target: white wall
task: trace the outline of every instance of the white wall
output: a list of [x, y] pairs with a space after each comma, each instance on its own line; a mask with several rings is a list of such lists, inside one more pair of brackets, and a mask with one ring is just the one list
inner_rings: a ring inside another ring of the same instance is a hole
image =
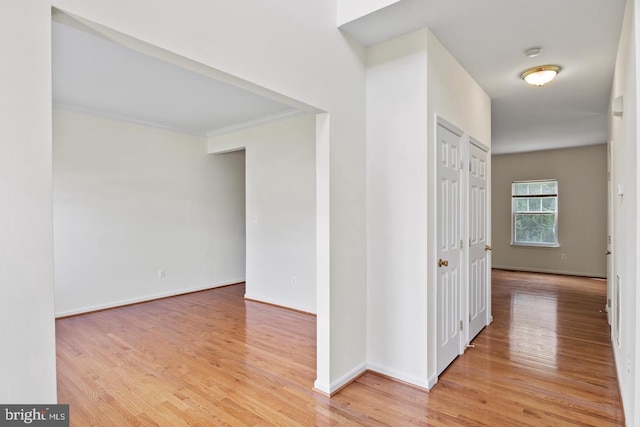
[[435, 249], [436, 233], [435, 196], [436, 175], [435, 116], [439, 115], [486, 145], [490, 145], [490, 99], [429, 31], [424, 29], [368, 48], [367, 92], [368, 100], [367, 200], [368, 214], [368, 346], [369, 368], [425, 388], [433, 385], [435, 378], [436, 333], [435, 304]]
[[308, 115], [303, 117], [254, 128], [231, 134], [209, 138], [209, 153], [222, 152], [244, 148], [246, 155], [246, 254], [246, 297], [312, 313], [316, 313], [316, 250], [315, 227], [316, 222], [315, 183], [315, 115]]
[[51, 119], [50, 8], [46, 2], [34, 0], [10, 0], [3, 3], [3, 11], [0, 18], [0, 53], [3, 59], [0, 74], [0, 178], [0, 338], [0, 402], [5, 404], [34, 403], [56, 403], [56, 393], [53, 268], [51, 169]]
[[[6, 302], [10, 318], [31, 320], [13, 338], [30, 332], [48, 348], [34, 356], [33, 345], [14, 347], [2, 369], [10, 373], [0, 387], [4, 394], [16, 387], [26, 392], [19, 400], [29, 401], [54, 393], [52, 284], [51, 271], [51, 241], [50, 138], [48, 134], [50, 127], [50, 6], [56, 7], [302, 102], [326, 112], [330, 145], [323, 156], [316, 156], [318, 175], [327, 179], [315, 183], [319, 189], [329, 184], [328, 206], [317, 206], [318, 210], [327, 209], [329, 216], [330, 269], [323, 265], [317, 276], [330, 278], [318, 283], [318, 292], [327, 295], [328, 303], [318, 301], [318, 351], [319, 358], [316, 387], [322, 391], [331, 392], [366, 368], [367, 245], [366, 192], [366, 98], [364, 49], [344, 36], [336, 28], [337, 5], [335, 1], [317, 2], [246, 0], [235, 2], [216, 0], [188, 0], [181, 4], [180, 14], [175, 13], [175, 2], [166, 0], [150, 2], [121, 0], [107, 2], [80, 0], [11, 0], [5, 8], [8, 32], [0, 44], [9, 50], [10, 68], [18, 78], [3, 81], [3, 104], [10, 113], [2, 116], [10, 127], [3, 140], [12, 155], [5, 173], [6, 181], [25, 184], [18, 197], [30, 194], [33, 199], [0, 208], [15, 220], [3, 235], [2, 247], [17, 251], [11, 273], [0, 272], [2, 279], [23, 285], [22, 292]], [[439, 96], [428, 96], [428, 142], [433, 143], [433, 112], [441, 112], [445, 118], [488, 145], [489, 130], [485, 120], [489, 115], [488, 99], [468, 79], [452, 59], [436, 47], [428, 53], [429, 88], [441, 85], [452, 93], [453, 103]], [[25, 378], [18, 368], [35, 356], [38, 366], [33, 376]], [[428, 200], [434, 200], [435, 191], [430, 179]], [[33, 142], [33, 151], [25, 152], [24, 140]], [[429, 224], [434, 224], [435, 212], [429, 207]], [[428, 314], [431, 320], [435, 312], [431, 297]], [[430, 155], [427, 172], [435, 171]], [[35, 308], [30, 297], [42, 298]], [[435, 279], [435, 271], [430, 269], [427, 277]], [[15, 235], [21, 224], [26, 232]], [[438, 45], [429, 34], [429, 44]], [[324, 243], [326, 235], [316, 237]], [[35, 275], [27, 279], [19, 274]], [[433, 363], [428, 372], [436, 372]]]
[[[244, 281], [245, 266], [244, 181], [244, 158], [241, 152], [212, 157], [206, 153], [206, 139], [142, 125], [54, 109], [53, 121], [54, 237], [56, 315], [67, 315]], [[165, 270], [165, 278], [159, 278], [159, 270]]]
[[[436, 365], [437, 333], [435, 320], [437, 311], [435, 303], [437, 276], [437, 237], [436, 184], [436, 116], [441, 117], [487, 147], [491, 147], [491, 99], [447, 50], [433, 34], [428, 32], [428, 79], [427, 96], [428, 104], [427, 139], [429, 152], [427, 164], [428, 178], [429, 182], [427, 196], [429, 203], [428, 213], [429, 233], [429, 242], [427, 259], [428, 279], [428, 302], [429, 324], [427, 332], [429, 339], [428, 368], [430, 383], [436, 376]], [[491, 188], [491, 164], [489, 152], [487, 189]], [[488, 191], [488, 206], [491, 206], [491, 191]], [[463, 207], [463, 224], [468, 220]], [[487, 235], [491, 237], [491, 227], [488, 223]], [[489, 207], [488, 218], [491, 218], [491, 212]], [[490, 302], [487, 310], [491, 314]], [[491, 261], [489, 253], [489, 266]]]
[[[639, 199], [638, 194], [638, 165], [640, 152], [637, 148], [638, 127], [637, 90], [640, 76], [636, 61], [640, 56], [640, 38], [638, 31], [640, 20], [640, 2], [636, 0], [628, 0], [616, 63], [611, 100], [622, 95], [624, 108], [623, 117], [609, 117], [609, 136], [612, 147], [612, 180], [615, 187], [622, 184], [624, 195], [615, 197], [613, 201], [613, 275], [620, 277], [621, 284], [620, 295], [620, 342], [612, 341], [627, 426], [640, 426], [640, 408], [637, 403], [640, 392], [640, 352], [637, 347], [640, 342], [640, 317], [637, 312], [640, 305], [640, 294], [637, 290], [638, 276], [638, 252], [640, 233], [638, 226]], [[614, 298], [612, 310], [615, 315], [617, 309]]]
[[[317, 206], [328, 211], [330, 224], [330, 262], [318, 275], [330, 279], [317, 285], [329, 296], [328, 304], [318, 305], [318, 336], [331, 338], [318, 341], [318, 355], [326, 358], [318, 366], [316, 387], [325, 392], [335, 390], [339, 384], [357, 374], [366, 361], [366, 235], [365, 192], [365, 83], [364, 48], [344, 37], [336, 27], [337, 6], [335, 1], [317, 2], [246, 0], [235, 2], [216, 0], [188, 0], [180, 4], [180, 13], [176, 14], [175, 2], [166, 0], [146, 1], [113, 0], [107, 3], [95, 0], [10, 0], [5, 6], [2, 47], [10, 64], [2, 70], [13, 77], [3, 80], [3, 104], [9, 113], [3, 116], [3, 143], [8, 145], [8, 167], [2, 171], [7, 182], [21, 183], [9, 190], [18, 200], [3, 210], [11, 221], [3, 234], [2, 247], [14, 251], [12, 267], [2, 271], [2, 279], [22, 286], [20, 293], [2, 301], [11, 308], [4, 313], [11, 318], [30, 319], [20, 331], [10, 336], [13, 341], [27, 332], [48, 347], [34, 356], [33, 344], [13, 347], [2, 368], [10, 373], [0, 386], [3, 395], [16, 387], [26, 392], [18, 400], [31, 401], [54, 393], [52, 281], [50, 158], [50, 6], [58, 8], [300, 101], [330, 114], [328, 156], [319, 157], [318, 171], [331, 182], [328, 206]], [[25, 377], [19, 368], [25, 360], [34, 360], [38, 366]], [[32, 298], [35, 294], [40, 302], [34, 306]], [[22, 226], [26, 232], [15, 235]], [[20, 199], [30, 194], [31, 200]], [[39, 387], [33, 386], [37, 376]]]
[[427, 270], [426, 266], [428, 234], [427, 217], [427, 120], [427, 30], [422, 30], [370, 47], [367, 53], [367, 120], [368, 142], [367, 158], [368, 256], [368, 346], [369, 369], [427, 388]]

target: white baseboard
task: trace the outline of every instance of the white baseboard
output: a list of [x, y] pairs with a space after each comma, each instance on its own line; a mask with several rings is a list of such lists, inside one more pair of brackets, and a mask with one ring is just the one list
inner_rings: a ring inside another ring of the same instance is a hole
[[328, 396], [330, 396], [331, 392], [330, 393], [331, 388], [330, 384], [325, 383], [320, 381], [316, 379], [314, 383], [314, 389], [323, 393], [327, 395]]
[[509, 266], [496, 265], [492, 265], [492, 269], [499, 269], [513, 271], [518, 271], [539, 273], [543, 273], [563, 275], [577, 276], [595, 278], [606, 278], [606, 273], [605, 275], [589, 273], [582, 272], [578, 272], [562, 270], [545, 269], [533, 268], [528, 268]]
[[367, 363], [365, 362], [349, 371], [336, 381], [332, 382], [329, 388], [328, 392], [324, 390], [319, 387], [316, 388], [330, 395], [338, 391], [356, 379], [360, 376], [367, 371]]
[[435, 375], [428, 379], [429, 389], [429, 390], [435, 386], [438, 381], [438, 377]]
[[423, 389], [428, 390], [437, 382], [437, 377], [433, 377], [426, 381], [422, 379], [413, 377], [396, 371], [392, 369], [387, 368], [383, 366], [370, 363], [367, 366], [368, 370], [381, 374], [390, 378], [398, 380], [415, 386]]
[[181, 289], [158, 294], [147, 295], [135, 298], [90, 306], [55, 312], [55, 318], [72, 316], [102, 310], [124, 306], [139, 303], [146, 302], [169, 297], [181, 295], [219, 287], [227, 286], [244, 282], [246, 279], [239, 279], [231, 281], [214, 284], [210, 284], [194, 287]]
[[437, 382], [437, 376], [432, 376], [426, 381], [396, 371], [379, 365], [365, 362], [349, 371], [340, 378], [330, 384], [324, 383], [316, 379], [314, 383], [314, 389], [330, 396], [345, 387], [367, 371], [380, 374], [393, 380], [397, 380], [427, 391], [431, 389]]
[[305, 313], [315, 315], [316, 311], [315, 307], [311, 308], [309, 307], [305, 307], [293, 304], [286, 304], [281, 301], [279, 301], [272, 299], [245, 293], [244, 298], [253, 301], [260, 302], [275, 306], [286, 308]]

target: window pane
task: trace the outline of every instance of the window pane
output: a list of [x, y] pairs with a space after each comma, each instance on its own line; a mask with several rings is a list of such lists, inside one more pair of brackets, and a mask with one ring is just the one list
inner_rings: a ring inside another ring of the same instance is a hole
[[515, 183], [514, 185], [513, 194], [516, 195], [525, 195], [529, 194], [528, 192], [528, 188], [529, 184], [525, 183]]
[[515, 199], [515, 201], [516, 207], [515, 205], [516, 212], [528, 212], [528, 198], [517, 198], [519, 199]]
[[543, 229], [541, 233], [541, 241], [542, 243], [555, 244], [556, 242], [555, 234], [555, 230], [553, 229]]
[[543, 201], [539, 198], [530, 198], [529, 201], [529, 212], [540, 212], [541, 210], [541, 201]]
[[541, 194], [542, 188], [542, 183], [537, 182], [535, 183], [530, 183], [529, 186], [529, 194], [535, 195], [540, 194]]
[[542, 183], [541, 190], [541, 194], [557, 194], [557, 181], [550, 181]]
[[556, 210], [556, 198], [554, 197], [546, 197], [541, 199], [542, 203], [542, 211], [551, 212], [555, 212]]
[[555, 214], [515, 214], [515, 225], [514, 229], [515, 235], [514, 243], [557, 244], [555, 233]]

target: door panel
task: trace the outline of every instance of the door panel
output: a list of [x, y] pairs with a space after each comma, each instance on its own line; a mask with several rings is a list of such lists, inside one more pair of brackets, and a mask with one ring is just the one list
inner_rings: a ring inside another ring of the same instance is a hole
[[438, 206], [437, 213], [438, 234], [437, 238], [439, 259], [437, 289], [438, 344], [437, 357], [437, 371], [438, 375], [456, 358], [460, 351], [461, 344], [460, 319], [460, 248], [461, 244], [460, 237], [460, 178], [461, 144], [460, 137], [438, 123], [437, 133], [438, 179], [437, 198]]
[[469, 342], [487, 325], [487, 309], [489, 271], [487, 250], [489, 250], [487, 232], [487, 153], [473, 144], [469, 144], [470, 171], [469, 176], [469, 234], [470, 240], [469, 261]]

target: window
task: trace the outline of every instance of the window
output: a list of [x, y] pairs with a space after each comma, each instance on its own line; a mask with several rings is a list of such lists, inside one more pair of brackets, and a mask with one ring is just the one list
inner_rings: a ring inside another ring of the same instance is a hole
[[557, 180], [541, 180], [537, 181], [517, 181], [512, 183], [512, 244], [516, 245], [558, 247], [557, 228], [558, 184]]

